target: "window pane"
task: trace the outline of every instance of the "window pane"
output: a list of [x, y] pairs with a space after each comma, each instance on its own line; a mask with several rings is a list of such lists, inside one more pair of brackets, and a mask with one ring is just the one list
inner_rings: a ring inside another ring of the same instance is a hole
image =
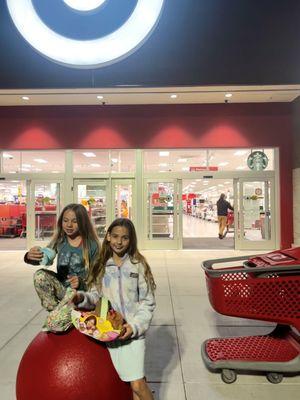
[[79, 151], [74, 151], [73, 156], [74, 172], [81, 173], [106, 173], [110, 171], [109, 160], [109, 150], [81, 150]]

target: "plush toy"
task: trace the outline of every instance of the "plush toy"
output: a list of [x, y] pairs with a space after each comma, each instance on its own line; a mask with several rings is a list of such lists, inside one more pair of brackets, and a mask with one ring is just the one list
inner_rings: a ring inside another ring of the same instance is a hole
[[82, 333], [92, 337], [100, 341], [106, 342], [115, 340], [119, 337], [123, 328], [124, 321], [123, 316], [112, 308], [108, 299], [103, 297], [98, 302], [94, 311], [90, 312], [81, 311], [77, 310], [72, 310], [71, 316], [74, 326]]

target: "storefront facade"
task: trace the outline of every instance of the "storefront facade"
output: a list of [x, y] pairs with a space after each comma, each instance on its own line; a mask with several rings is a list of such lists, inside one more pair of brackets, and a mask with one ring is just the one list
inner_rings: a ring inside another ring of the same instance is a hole
[[[246, 105], [214, 105], [107, 107], [8, 107], [0, 110], [1, 147], [2, 151], [1, 176], [3, 189], [15, 185], [15, 197], [1, 202], [26, 204], [26, 218], [21, 206], [18, 226], [12, 231], [6, 230], [7, 236], [18, 235], [26, 237], [26, 247], [49, 240], [54, 228], [57, 216], [64, 205], [78, 200], [90, 208], [91, 217], [100, 237], [104, 234], [106, 226], [117, 216], [130, 217], [136, 224], [141, 249], [183, 249], [183, 216], [186, 212], [184, 198], [188, 193], [184, 187], [185, 181], [204, 185], [219, 181], [219, 191], [225, 190], [224, 183], [230, 182], [229, 196], [235, 207], [234, 244], [235, 249], [270, 249], [280, 247], [287, 247], [293, 243], [292, 186], [292, 161], [291, 157], [292, 141], [291, 107], [287, 104]], [[255, 149], [266, 153], [270, 162], [266, 170], [254, 171], [247, 168], [246, 158]], [[242, 165], [232, 164], [222, 165], [222, 159], [235, 159], [237, 151], [242, 152]], [[201, 202], [209, 201], [207, 197], [201, 197], [203, 187], [194, 193], [201, 215]], [[14, 217], [6, 207], [6, 218]], [[256, 230], [260, 230], [260, 236], [255, 238]]]

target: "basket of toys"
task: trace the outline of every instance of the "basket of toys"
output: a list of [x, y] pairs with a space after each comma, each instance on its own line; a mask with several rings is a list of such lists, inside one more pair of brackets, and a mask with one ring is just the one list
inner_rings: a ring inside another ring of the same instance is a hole
[[102, 297], [97, 304], [94, 311], [88, 311], [72, 310], [71, 316], [73, 325], [82, 333], [95, 339], [103, 342], [107, 342], [115, 340], [119, 337], [122, 331], [124, 322], [123, 316], [112, 308], [108, 299]]

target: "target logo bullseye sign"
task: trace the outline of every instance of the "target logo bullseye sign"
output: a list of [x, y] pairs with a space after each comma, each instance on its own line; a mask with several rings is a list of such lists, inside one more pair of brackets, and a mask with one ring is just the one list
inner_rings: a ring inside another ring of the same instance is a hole
[[[117, 61], [124, 58], [129, 55], [145, 42], [155, 27], [158, 21], [162, 11], [164, 0], [138, 0], [135, 7], [127, 20], [116, 30], [102, 37], [89, 40], [79, 40], [66, 37], [52, 29], [41, 19], [35, 8], [32, 0], [6, 0], [9, 12], [14, 23], [19, 32], [29, 44], [41, 54], [54, 61], [68, 66], [80, 68], [91, 68], [100, 67]], [[65, 6], [69, 8], [70, 12], [80, 12], [83, 18], [88, 18], [90, 12], [99, 8], [107, 4], [111, 0], [61, 0]], [[50, 0], [48, 5], [51, 6]]]

